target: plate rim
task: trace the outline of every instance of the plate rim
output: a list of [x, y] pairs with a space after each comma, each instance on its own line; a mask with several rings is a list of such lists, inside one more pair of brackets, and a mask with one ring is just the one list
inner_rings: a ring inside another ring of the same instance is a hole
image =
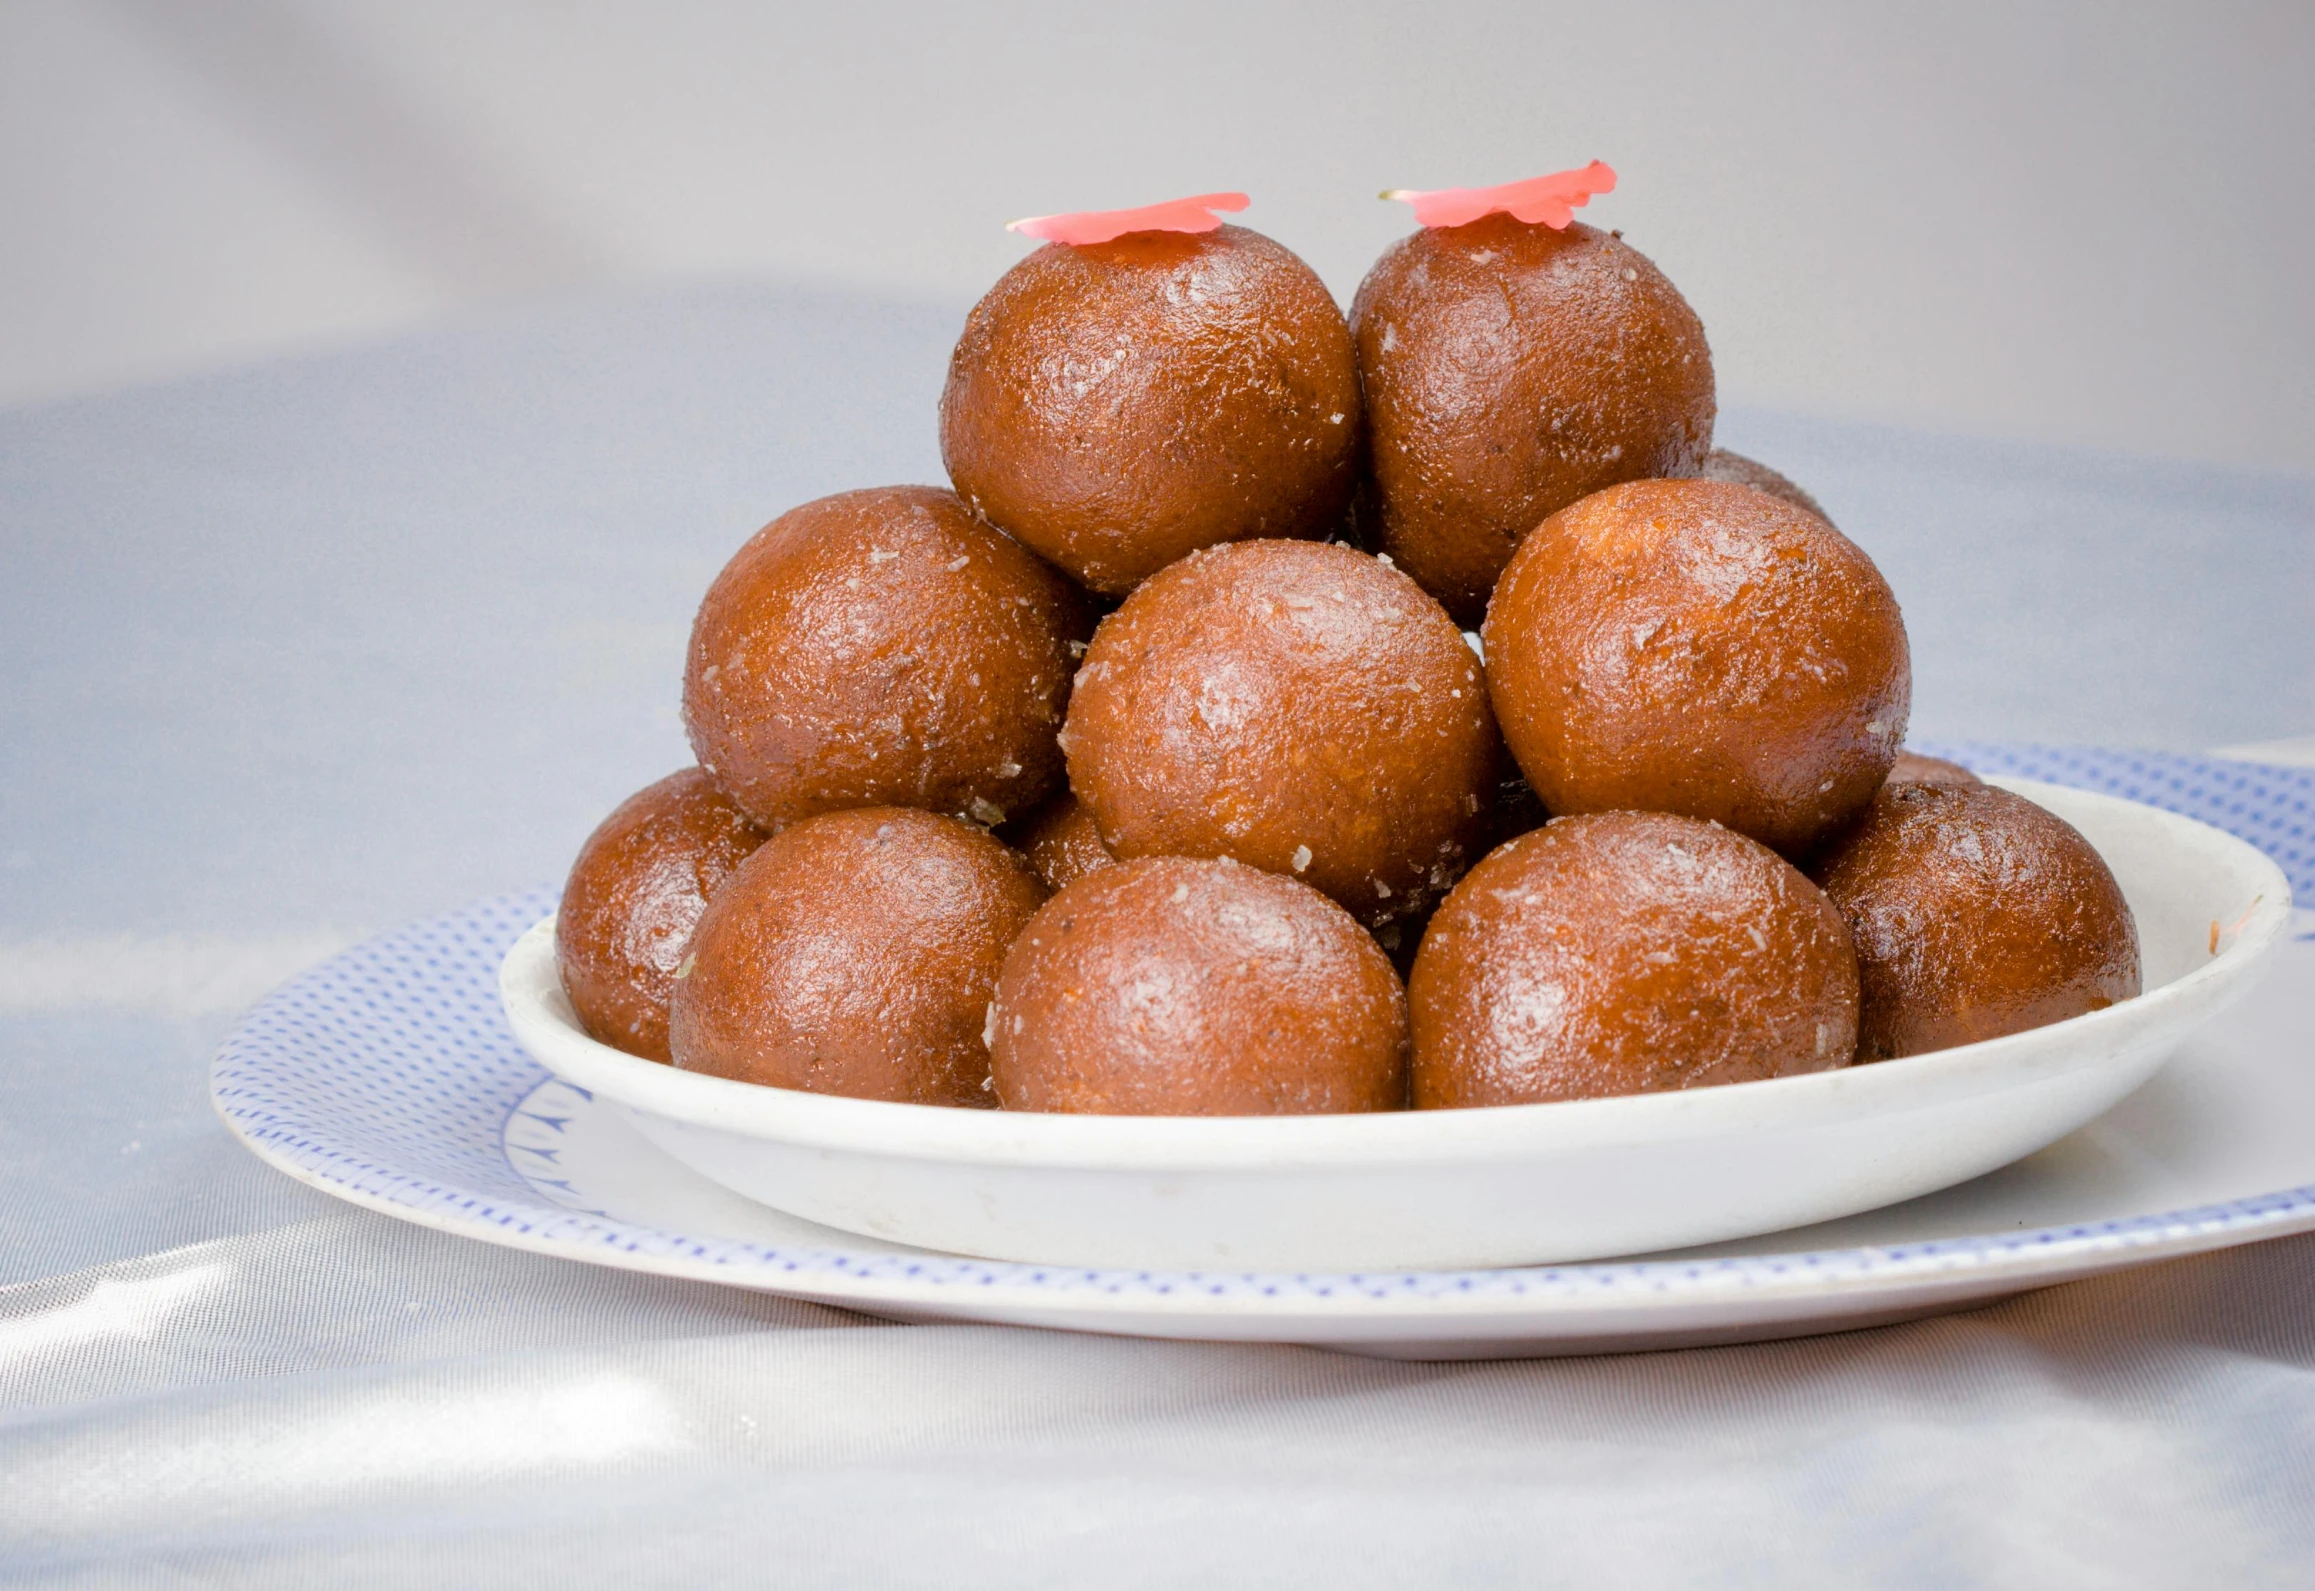
[[[844, 1256], [842, 1250], [776, 1250], [732, 1240], [695, 1241], [673, 1233], [542, 1205], [546, 1230], [527, 1230], [394, 1197], [295, 1159], [250, 1132], [219, 1104], [227, 1128], [258, 1158], [301, 1183], [351, 1204], [438, 1231], [513, 1249], [633, 1271], [856, 1306], [1036, 1310], [1146, 1316], [1458, 1325], [1549, 1323], [1552, 1317], [1589, 1319], [1612, 1290], [1620, 1302], [1677, 1303], [1700, 1309], [1737, 1299], [1758, 1303], [1822, 1299], [1825, 1314], [1897, 1286], [1931, 1292], [1939, 1282], [1966, 1278], [1970, 1296], [2005, 1295], [2112, 1270], [2315, 1230], [2315, 1184], [2108, 1222], [1880, 1245], [1711, 1259], [1590, 1261], [1487, 1272], [1405, 1272], [1278, 1277], [1222, 1272], [1109, 1272], [952, 1256], [872, 1255], [867, 1264], [805, 1269], [796, 1259]], [[759, 1250], [755, 1266], [617, 1241], [628, 1233], [706, 1248]], [[1514, 1288], [1409, 1287], [1481, 1276], [1542, 1283]], [[1289, 1280], [1302, 1286], [1250, 1293], [1230, 1283]], [[1078, 1278], [1095, 1285], [1063, 1289], [1046, 1279]], [[594, 1242], [556, 1230], [593, 1228]]]
[[[231, 1133], [261, 1160], [317, 1191], [413, 1224], [529, 1252], [869, 1309], [916, 1309], [956, 1317], [1082, 1317], [1093, 1329], [1135, 1332], [1137, 1320], [1157, 1322], [1171, 1335], [1260, 1333], [1277, 1341], [1297, 1321], [1313, 1329], [1406, 1326], [1408, 1335], [1596, 1324], [1606, 1309], [1640, 1309], [1657, 1319], [1712, 1311], [1742, 1299], [1756, 1306], [1814, 1302], [1808, 1316], [1832, 1319], [1866, 1298], [1943, 1293], [1985, 1298], [2157, 1260], [2315, 1229], [2315, 1183], [2105, 1221], [1953, 1236], [1906, 1243], [1695, 1259], [1616, 1259], [1491, 1271], [1272, 1276], [1227, 1272], [1108, 1272], [946, 1256], [923, 1258], [709, 1239], [551, 1207], [524, 1181], [530, 1200], [467, 1197], [461, 1209], [438, 1187], [432, 1200], [418, 1189], [425, 1179], [304, 1138], [300, 1126], [239, 1111], [232, 1098], [241, 1051], [276, 1039], [269, 1031], [298, 992], [391, 952], [397, 944], [493, 912], [544, 910], [556, 891], [544, 886], [473, 901], [368, 939], [281, 986], [240, 1020], [217, 1052], [209, 1073], [211, 1103]], [[507, 1059], [529, 1070], [522, 1098], [553, 1077], [506, 1036]], [[495, 975], [496, 955], [461, 974], [487, 987]]]
[[2051, 795], [2118, 808], [2180, 829], [2182, 840], [2227, 854], [2241, 871], [2261, 880], [2234, 937], [2207, 960], [2134, 999], [2045, 1027], [1871, 1065], [1694, 1090], [1448, 1111], [1285, 1117], [1124, 1116], [1015, 1114], [814, 1094], [679, 1070], [626, 1054], [587, 1035], [569, 1013], [554, 971], [551, 911], [516, 938], [499, 967], [498, 990], [517, 1040], [553, 1073], [653, 1117], [783, 1145], [945, 1164], [1125, 1172], [1262, 1172], [1286, 1167], [1349, 1173], [1380, 1166], [1409, 1167], [1722, 1134], [1747, 1125], [1780, 1126], [1918, 1106], [1925, 1097], [1971, 1097], [2025, 1080], [2097, 1063], [2041, 1057], [2052, 1031], [2142, 1027], [2222, 981], [2238, 987], [2215, 997], [2228, 1004], [2258, 978], [2291, 919], [2290, 881], [2273, 859], [2237, 837], [2192, 817], [2117, 796], [2029, 779], [2000, 778], [2030, 797]]

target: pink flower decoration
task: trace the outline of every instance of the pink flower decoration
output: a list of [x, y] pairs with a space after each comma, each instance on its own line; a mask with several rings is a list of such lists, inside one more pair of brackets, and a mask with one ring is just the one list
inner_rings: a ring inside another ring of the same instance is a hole
[[1573, 208], [1585, 206], [1593, 195], [1613, 191], [1617, 176], [1606, 164], [1595, 160], [1585, 167], [1483, 189], [1451, 189], [1428, 191], [1390, 190], [1380, 197], [1411, 203], [1418, 223], [1427, 228], [1461, 226], [1493, 212], [1507, 212], [1520, 221], [1563, 229], [1573, 221]]
[[1006, 229], [1041, 239], [1075, 245], [1102, 243], [1131, 232], [1154, 231], [1197, 233], [1213, 231], [1223, 223], [1212, 211], [1244, 211], [1251, 201], [1245, 193], [1211, 193], [1132, 209], [1032, 217], [1010, 222]]

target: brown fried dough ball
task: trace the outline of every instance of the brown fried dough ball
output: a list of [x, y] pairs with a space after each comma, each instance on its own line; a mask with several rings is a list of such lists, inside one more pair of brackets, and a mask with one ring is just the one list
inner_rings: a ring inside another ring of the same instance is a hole
[[668, 1019], [677, 966], [706, 903], [766, 837], [699, 769], [689, 768], [659, 781], [621, 803], [584, 842], [565, 885], [556, 924], [556, 953], [562, 984], [583, 1027], [594, 1039], [660, 1063], [669, 1060]]
[[2142, 988], [2139, 947], [2133, 916], [2106, 863], [2074, 827], [2023, 797], [1979, 783], [1891, 783], [1875, 798], [1864, 817], [1812, 871], [1852, 931], [1861, 969], [1860, 1061], [1900, 1057], [2014, 1033], [2096, 1010], [2136, 996]]
[[1832, 523], [1830, 517], [1812, 495], [1781, 473], [1744, 455], [1716, 448], [1706, 457], [1697, 473], [1701, 478], [1748, 486], [1779, 498]]
[[1408, 985], [1415, 1045], [1412, 1098], [1416, 1108], [1457, 1108], [1643, 1093], [1794, 1075], [1849, 1065], [1856, 1040], [1858, 968], [1840, 917], [1810, 880], [1763, 846], [1714, 824], [1659, 813], [1611, 812], [1559, 819], [1500, 847], [1473, 869], [1434, 915]]
[[677, 1067], [763, 1085], [880, 1100], [959, 1106], [992, 1106], [982, 1032], [985, 1010], [1006, 950], [1046, 894], [1022, 858], [973, 825], [914, 809], [883, 807], [828, 813], [796, 823], [766, 842], [708, 905], [678, 975], [670, 1042]]
[[1075, 643], [1090, 632], [1083, 596], [1030, 552], [972, 517], [952, 493], [930, 487], [892, 487], [844, 493], [805, 504], [774, 521], [744, 545], [711, 585], [693, 626], [682, 695], [686, 724], [699, 761], [757, 823], [772, 828], [819, 811], [885, 804], [917, 806], [993, 824], [1042, 800], [1059, 781], [1062, 763], [1055, 737], [1066, 705]]
[[1029, 922], [1008, 954], [988, 1019], [992, 1077], [1007, 1110], [1156, 1115], [1287, 1115], [1391, 1110], [1403, 1107], [1407, 1048], [1406, 1004], [1399, 979], [1371, 937], [1341, 908], [1303, 884], [1223, 860], [1154, 857], [1099, 869], [1060, 892]]
[[1463, 622], [1475, 622], [1519, 541], [1547, 516], [1602, 487], [1638, 478], [1696, 473], [1710, 449], [1715, 410], [1712, 363], [1701, 322], [1656, 266], [1617, 237], [1577, 223], [1559, 231], [1496, 213], [1464, 226], [1421, 230], [1395, 244], [1376, 262], [1359, 290], [1352, 313], [1379, 522], [1374, 541]]
[[1070, 780], [1114, 856], [1224, 856], [1313, 884], [1372, 927], [1418, 915], [1443, 894], [1480, 848], [1500, 762], [1477, 661], [1441, 607], [1390, 565], [1340, 545], [1264, 540], [1208, 549], [1171, 566], [1140, 587], [1098, 630], [1078, 679], [1065, 734]]
[[1687, 478], [1633, 482], [1592, 495], [1554, 515], [1527, 538], [1498, 587], [1484, 631], [1489, 691], [1511, 753], [1551, 813], [1650, 809], [1715, 820], [1795, 857], [1863, 807], [1886, 777], [1901, 743], [1910, 701], [1909, 651], [1897, 602], [1870, 558], [1821, 518], [1749, 487]]
[[1101, 594], [1118, 595], [1196, 548], [1254, 537], [1323, 537], [1343, 515], [1355, 477], [1360, 409], [1355, 361], [1343, 316], [1322, 282], [1295, 254], [1260, 234], [1227, 224], [1209, 233], [1135, 232], [1098, 245], [1051, 244], [1022, 260], [977, 304], [955, 349], [941, 403], [941, 449], [955, 487], [972, 507]]
[[1017, 843], [1047, 888], [1057, 891], [1098, 868], [1112, 865], [1116, 860], [1103, 843], [1090, 810], [1073, 795], [1066, 792], [1042, 808], [1025, 827]]
[[1979, 784], [1983, 782], [1970, 770], [1955, 762], [1907, 750], [1901, 750], [1887, 777], [1887, 783], [1918, 783]]

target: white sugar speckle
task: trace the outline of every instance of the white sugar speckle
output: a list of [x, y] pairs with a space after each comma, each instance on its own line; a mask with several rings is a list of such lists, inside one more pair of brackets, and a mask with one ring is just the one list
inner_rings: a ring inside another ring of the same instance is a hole
[[1291, 861], [1292, 870], [1299, 875], [1309, 867], [1314, 855], [1307, 845], [1298, 845], [1292, 854]]

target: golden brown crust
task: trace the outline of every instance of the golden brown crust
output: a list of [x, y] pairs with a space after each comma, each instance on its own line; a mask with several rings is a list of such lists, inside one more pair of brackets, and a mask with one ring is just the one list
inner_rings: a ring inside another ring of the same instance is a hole
[[1697, 473], [1701, 478], [1748, 486], [1768, 493], [1833, 523], [1830, 517], [1812, 495], [1781, 473], [1744, 455], [1716, 448], [1706, 457]]
[[1490, 696], [1513, 755], [1549, 811], [1655, 810], [1715, 820], [1795, 857], [1866, 805], [1896, 759], [1910, 706], [1910, 657], [1897, 601], [1869, 557], [1822, 519], [1748, 487], [1693, 479], [1636, 481], [1592, 495], [1552, 516], [1525, 541], [1498, 588], [1484, 630]]
[[592, 1037], [632, 1054], [663, 1063], [669, 1059], [668, 1020], [675, 973], [698, 919], [715, 892], [766, 837], [699, 769], [691, 767], [659, 781], [621, 803], [591, 834], [578, 853], [562, 894], [556, 929], [556, 951], [563, 986], [582, 1025]]
[[2139, 946], [2132, 913], [2104, 860], [2071, 825], [2019, 795], [1980, 784], [1891, 782], [1875, 799], [1862, 819], [1812, 871], [1850, 927], [1858, 951], [1863, 991], [1859, 1060], [1877, 1060], [1915, 1054], [2021, 1031], [2105, 1007], [2141, 992]]
[[1057, 891], [1093, 871], [1113, 864], [1116, 859], [1103, 844], [1090, 810], [1072, 794], [1065, 792], [1046, 805], [1025, 828], [1017, 843], [1048, 889]]
[[694, 751], [722, 787], [760, 824], [771, 828], [820, 811], [885, 804], [916, 806], [992, 824], [1040, 802], [1060, 781], [1062, 762], [1056, 739], [1075, 665], [1071, 645], [1090, 633], [1091, 618], [1081, 594], [1026, 549], [974, 518], [952, 493], [932, 487], [894, 487], [845, 493], [808, 503], [773, 521], [742, 547], [710, 587], [693, 627], [684, 682], [684, 712]]
[[1046, 895], [1025, 861], [977, 827], [919, 810], [886, 807], [826, 814], [796, 823], [766, 842], [718, 893], [699, 923], [673, 1002], [671, 1041], [677, 1067], [758, 1084], [880, 1100], [970, 1107], [993, 1105], [982, 1033], [985, 1012], [1005, 951]]
[[1719, 826], [1659, 813], [1613, 812], [1559, 819], [1499, 848], [1472, 870], [1434, 916], [1408, 984], [1415, 1047], [1412, 1097], [1416, 1108], [1459, 1108], [1652, 1092], [1807, 1073], [1849, 1065], [1856, 1039], [1859, 974], [1846, 930], [1822, 892], [1772, 851]]
[[1048, 245], [1015, 265], [974, 309], [952, 357], [941, 404], [941, 448], [953, 482], [968, 504], [1098, 592], [1120, 596], [1161, 567], [1200, 547], [1255, 537], [1325, 536], [1342, 516], [1354, 481], [1360, 410], [1355, 362], [1343, 316], [1322, 283], [1292, 251], [1257, 233], [1227, 225], [1206, 234], [1139, 232], [1097, 246]]
[[1461, 227], [1424, 229], [1398, 242], [1378, 260], [1359, 289], [1351, 314], [1368, 427], [1367, 448], [1378, 513], [1373, 545], [1389, 554], [1463, 623], [1477, 622], [1498, 576], [1523, 537], [1546, 517], [1583, 496], [1624, 480], [1695, 473], [1709, 452], [1716, 406], [1711, 359], [1701, 323], [1679, 293], [1646, 257], [1611, 235], [1577, 223], [1558, 231], [1497, 214]]
[[1030, 922], [1008, 954], [988, 1019], [995, 1087], [1007, 1110], [1162, 1115], [1283, 1115], [1388, 1110], [1403, 1106], [1407, 1049], [1406, 1003], [1399, 979], [1370, 936], [1343, 910], [1306, 885], [1224, 861], [1153, 857], [1097, 870], [1055, 896]]
[[1371, 926], [1418, 915], [1439, 898], [1479, 851], [1500, 766], [1498, 743], [1476, 660], [1445, 612], [1400, 571], [1345, 546], [1259, 540], [1201, 551], [1157, 574], [1100, 626], [1078, 679], [1065, 737], [1071, 783], [1114, 856], [1224, 856], [1313, 884]]
[[1907, 750], [1901, 750], [1887, 777], [1887, 783], [1935, 783], [1974, 785], [1984, 782], [1970, 770], [1955, 762]]

